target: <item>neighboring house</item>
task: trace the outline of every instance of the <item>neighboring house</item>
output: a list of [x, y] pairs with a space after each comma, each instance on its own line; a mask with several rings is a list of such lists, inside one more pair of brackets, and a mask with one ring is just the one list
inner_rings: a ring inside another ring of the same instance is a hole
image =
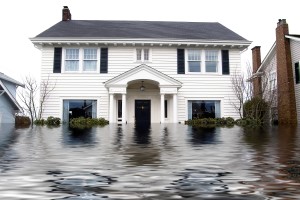
[[238, 102], [232, 89], [231, 82], [231, 74], [241, 72], [240, 53], [249, 46], [250, 42], [222, 25], [218, 23], [138, 21], [71, 20], [71, 12], [66, 5], [63, 9], [62, 21], [58, 23], [31, 39], [32, 43], [42, 51], [41, 81], [49, 78], [49, 82], [55, 83], [55, 87], [46, 101], [43, 118], [50, 116], [59, 117], [66, 121], [73, 117], [102, 117], [107, 119], [112, 123], [131, 123], [144, 121], [154, 123], [172, 123], [183, 122], [194, 117], [231, 117], [238, 118], [239, 115], [232, 104]]
[[262, 62], [261, 61], [260, 48], [258, 45], [252, 49], [253, 71], [254, 72], [253, 77], [254, 95], [259, 96], [263, 95], [264, 97], [271, 98], [275, 98], [271, 105], [271, 113], [274, 119], [278, 119], [279, 123], [284, 124], [294, 124], [300, 121], [300, 72], [299, 64], [300, 58], [300, 35], [295, 35], [289, 34], [288, 24], [284, 18], [277, 23], [276, 34], [276, 40], [275, 42]]
[[18, 86], [24, 87], [24, 84], [21, 83], [15, 80], [0, 72], [0, 124], [3, 123], [15, 123], [15, 115], [17, 112], [22, 111], [22, 109], [16, 100], [16, 90]]

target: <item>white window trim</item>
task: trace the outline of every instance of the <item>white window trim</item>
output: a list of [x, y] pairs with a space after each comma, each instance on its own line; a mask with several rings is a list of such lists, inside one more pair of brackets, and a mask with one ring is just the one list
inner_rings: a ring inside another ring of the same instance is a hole
[[[221, 49], [206, 49], [192, 48], [188, 48], [190, 49], [186, 49], [185, 54], [185, 68], [186, 74], [201, 74], [218, 75], [222, 75], [222, 62]], [[201, 56], [201, 71], [199, 72], [190, 72], [189, 70], [188, 61], [188, 51], [191, 50], [200, 50]], [[206, 72], [206, 65], [205, 52], [208, 50], [213, 50], [218, 51], [218, 59], [217, 68], [217, 72]]]
[[[62, 73], [88, 73], [86, 74], [95, 73], [100, 73], [100, 64], [101, 48], [97, 47], [81, 47], [72, 46], [68, 47], [64, 47], [62, 51], [63, 51], [62, 56]], [[79, 49], [79, 70], [77, 71], [67, 71], [65, 68], [66, 48], [67, 49]], [[84, 49], [97, 49], [97, 57], [96, 70], [94, 71], [84, 71], [83, 69], [84, 53]]]
[[[152, 61], [152, 50], [151, 48], [143, 47], [136, 47], [138, 48], [134, 48], [133, 52], [134, 50], [133, 56], [134, 54], [134, 59], [133, 59], [135, 63], [151, 63]], [[149, 59], [145, 61], [144, 58], [144, 49], [148, 49], [150, 51], [148, 52], [149, 56], [148, 54]], [[142, 50], [141, 54], [142, 60], [137, 60], [137, 49], [141, 49]]]

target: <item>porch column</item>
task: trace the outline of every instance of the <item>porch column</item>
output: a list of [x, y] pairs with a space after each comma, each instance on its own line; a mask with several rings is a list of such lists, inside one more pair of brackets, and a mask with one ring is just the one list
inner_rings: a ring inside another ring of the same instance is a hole
[[125, 124], [126, 122], [126, 109], [127, 111], [126, 104], [126, 94], [122, 94], [122, 123]]
[[161, 115], [161, 119], [160, 122], [163, 123], [164, 123], [165, 115], [164, 114], [165, 108], [164, 104], [165, 106], [164, 101], [164, 94], [161, 94], [161, 113], [160, 111]]
[[109, 121], [110, 123], [114, 123], [114, 115], [113, 117], [114, 113], [114, 108], [113, 110], [114, 106], [114, 94], [109, 94]]
[[178, 121], [177, 117], [178, 113], [177, 102], [177, 94], [173, 94], [173, 123], [177, 123]]

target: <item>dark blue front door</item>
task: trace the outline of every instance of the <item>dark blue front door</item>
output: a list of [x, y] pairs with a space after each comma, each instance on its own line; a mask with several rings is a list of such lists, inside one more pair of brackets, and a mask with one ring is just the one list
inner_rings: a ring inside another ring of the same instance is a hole
[[135, 100], [135, 116], [136, 124], [150, 124], [151, 122], [151, 100]]

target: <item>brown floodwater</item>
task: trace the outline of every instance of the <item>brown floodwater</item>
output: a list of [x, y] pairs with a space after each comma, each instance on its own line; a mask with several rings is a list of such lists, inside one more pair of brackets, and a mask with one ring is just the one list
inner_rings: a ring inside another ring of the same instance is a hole
[[296, 127], [271, 127], [260, 129], [245, 129], [240, 127], [199, 129], [181, 124], [152, 124], [148, 127], [136, 127], [131, 123], [123, 126], [111, 125], [83, 130], [73, 130], [65, 126], [54, 128], [43, 127], [23, 128], [18, 128], [8, 125], [0, 125], [0, 199], [10, 200], [15, 199], [53, 199], [58, 200], [65, 199], [69, 200], [86, 199], [90, 200], [107, 199], [205, 199], [209, 200], [220, 199], [258, 199], [300, 199], [300, 129]]

